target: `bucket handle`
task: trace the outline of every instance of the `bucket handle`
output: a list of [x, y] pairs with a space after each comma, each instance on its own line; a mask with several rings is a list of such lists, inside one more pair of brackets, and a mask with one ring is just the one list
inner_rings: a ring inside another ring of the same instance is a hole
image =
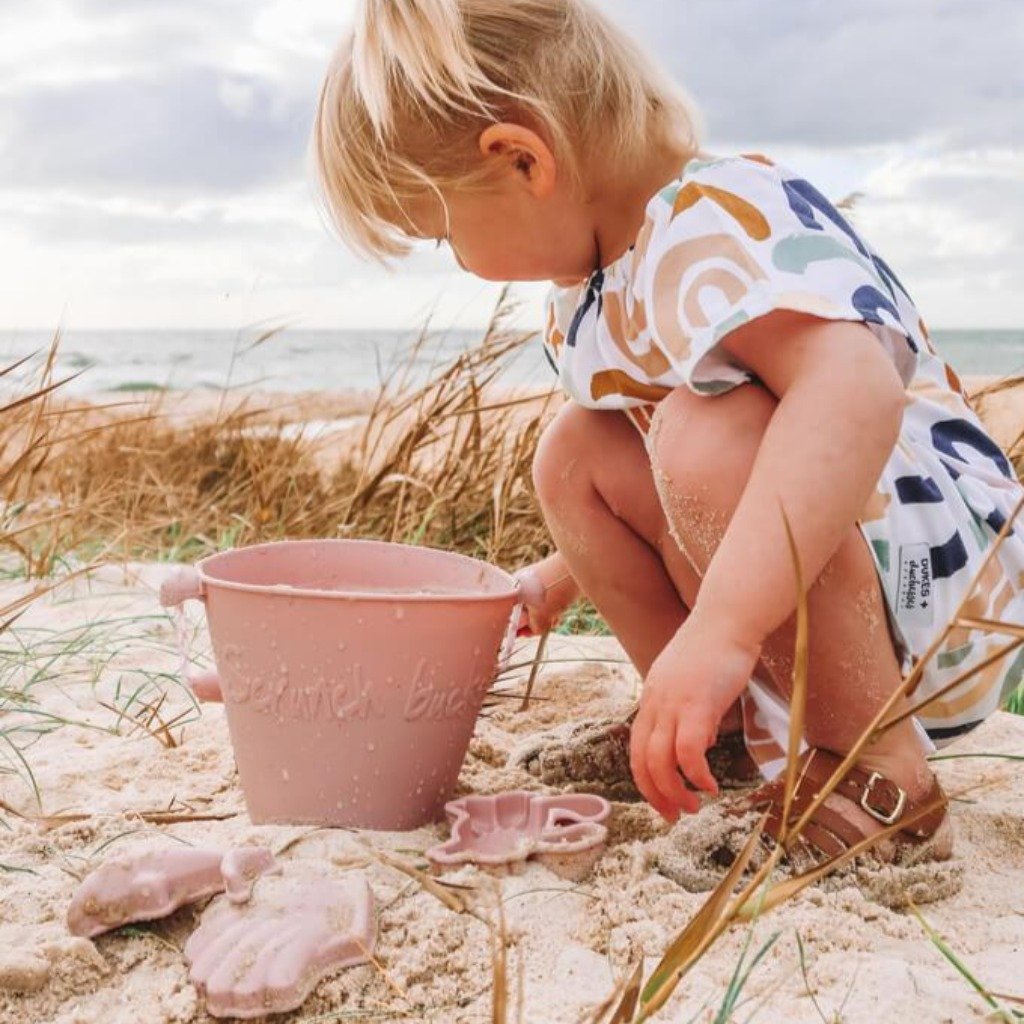
[[196, 699], [202, 702], [223, 703], [223, 694], [220, 678], [216, 670], [195, 670], [190, 667], [191, 660], [189, 649], [187, 627], [183, 607], [186, 600], [197, 600], [205, 603], [206, 596], [204, 584], [198, 570], [190, 566], [180, 566], [171, 570], [163, 580], [160, 587], [160, 602], [163, 607], [174, 612], [177, 645], [181, 659], [180, 675]]
[[499, 673], [506, 670], [511, 659], [514, 644], [518, 634], [520, 620], [524, 608], [543, 609], [545, 597], [545, 589], [543, 583], [532, 568], [524, 568], [514, 574], [515, 587], [518, 597], [502, 644], [497, 663]]

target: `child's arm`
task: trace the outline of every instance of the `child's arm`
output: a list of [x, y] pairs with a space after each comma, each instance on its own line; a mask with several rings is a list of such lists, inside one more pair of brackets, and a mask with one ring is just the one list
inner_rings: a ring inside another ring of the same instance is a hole
[[[777, 312], [759, 319], [727, 336], [721, 343], [779, 399], [738, 506], [704, 578], [694, 610], [650, 671], [633, 737], [633, 764], [642, 790], [655, 789], [650, 770], [652, 752], [661, 779], [680, 766], [691, 783], [712, 793], [716, 787], [703, 754], [716, 735], [721, 717], [746, 686], [765, 639], [793, 614], [797, 601], [794, 572], [781, 511], [784, 507], [797, 543], [805, 585], [810, 586], [865, 508], [897, 439], [906, 402], [903, 384], [878, 339], [862, 323], [826, 321], [797, 313]], [[693, 811], [700, 801], [675, 791], [676, 804]]]
[[780, 401], [764, 437], [742, 498], [705, 577], [695, 611], [716, 622], [727, 622], [734, 637], [759, 645], [791, 616], [797, 604], [794, 570], [780, 509], [786, 510], [797, 544], [806, 587], [813, 583], [867, 505], [898, 438], [906, 401], [903, 384], [879, 340], [861, 323], [826, 321], [796, 313], [775, 313], [724, 338], [722, 345], [754, 373]]

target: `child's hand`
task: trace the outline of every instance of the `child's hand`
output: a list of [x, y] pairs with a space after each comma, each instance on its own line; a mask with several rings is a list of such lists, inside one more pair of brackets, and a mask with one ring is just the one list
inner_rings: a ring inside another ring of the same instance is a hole
[[665, 818], [675, 822], [680, 812], [695, 813], [702, 804], [697, 789], [716, 795], [719, 788], [705, 757], [706, 750], [715, 743], [721, 720], [750, 680], [760, 652], [757, 646], [740, 643], [720, 630], [706, 629], [691, 616], [654, 662], [646, 678], [640, 707], [631, 732], [631, 766], [636, 784], [649, 803]]
[[522, 580], [525, 600], [529, 603], [524, 607], [517, 631], [518, 636], [540, 635], [549, 631], [555, 626], [563, 614], [580, 595], [580, 589], [571, 574], [563, 557], [557, 552], [547, 558], [516, 573], [516, 577]]

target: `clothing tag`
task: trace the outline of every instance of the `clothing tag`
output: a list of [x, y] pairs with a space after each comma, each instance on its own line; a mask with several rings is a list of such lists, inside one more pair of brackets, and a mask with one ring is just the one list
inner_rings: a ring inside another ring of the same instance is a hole
[[930, 548], [928, 544], [915, 544], [900, 546], [900, 570], [898, 588], [897, 617], [900, 622], [915, 626], [928, 626], [933, 624], [934, 611], [932, 570]]

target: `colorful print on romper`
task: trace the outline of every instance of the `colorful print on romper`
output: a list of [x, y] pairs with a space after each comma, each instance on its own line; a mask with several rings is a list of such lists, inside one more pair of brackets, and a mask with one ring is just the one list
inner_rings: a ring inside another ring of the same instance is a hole
[[[630, 251], [577, 287], [552, 289], [544, 348], [564, 390], [576, 403], [589, 408], [622, 410], [645, 436], [658, 401], [683, 384], [701, 395], [716, 396], [754, 379], [719, 343], [729, 332], [775, 310], [799, 311], [827, 320], [864, 322], [887, 352], [906, 386], [907, 404], [899, 441], [858, 524], [873, 554], [906, 672], [924, 654], [939, 629], [951, 618], [996, 538], [1024, 493], [1010, 465], [968, 403], [959, 380], [934, 350], [922, 317], [896, 274], [816, 187], [788, 169], [760, 155], [689, 161], [679, 177], [649, 201], [642, 231]], [[919, 723], [938, 746], [972, 730], [1020, 685], [1024, 672], [1024, 649], [983, 669], [920, 714]], [[969, 606], [971, 617], [1024, 622], [1024, 525], [1018, 522], [983, 576]], [[914, 701], [939, 692], [958, 676], [988, 660], [1007, 638], [957, 629], [926, 668]]]

